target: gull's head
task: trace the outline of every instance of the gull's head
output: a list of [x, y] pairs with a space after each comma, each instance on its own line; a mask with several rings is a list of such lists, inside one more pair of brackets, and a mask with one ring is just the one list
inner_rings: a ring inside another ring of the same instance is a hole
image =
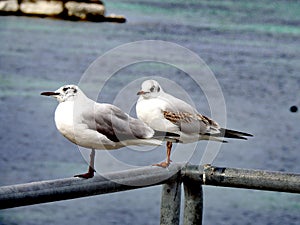
[[147, 80], [143, 82], [141, 86], [141, 90], [136, 94], [139, 95], [145, 98], [154, 98], [158, 96], [162, 93], [163, 93], [163, 90], [160, 85], [156, 80]]
[[50, 96], [56, 98], [59, 103], [67, 101], [73, 101], [81, 92], [78, 86], [74, 85], [65, 85], [61, 87], [60, 88], [53, 92], [52, 91], [48, 92], [42, 92], [41, 95]]

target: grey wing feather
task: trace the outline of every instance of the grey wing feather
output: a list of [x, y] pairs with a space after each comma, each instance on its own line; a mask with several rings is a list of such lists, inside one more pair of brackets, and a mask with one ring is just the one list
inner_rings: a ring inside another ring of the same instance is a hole
[[196, 133], [200, 134], [217, 133], [219, 132], [219, 125], [214, 121], [207, 117], [200, 114], [193, 114], [185, 112], [178, 112], [176, 113], [167, 111], [163, 111], [164, 117], [171, 122], [175, 124], [179, 127], [180, 131], [187, 133]]
[[93, 118], [94, 124], [90, 124], [90, 128], [94, 129], [105, 136], [112, 141], [117, 142], [124, 140], [150, 138], [154, 133], [154, 131], [140, 120], [132, 118], [117, 107], [113, 105], [107, 104], [100, 104], [96, 103], [94, 109], [94, 113]]
[[168, 94], [164, 93], [163, 99], [168, 103], [163, 113], [165, 118], [173, 123], [178, 126], [179, 130], [186, 133], [196, 133], [200, 134], [211, 133], [218, 133], [220, 127], [216, 122], [209, 118], [198, 113], [196, 109], [184, 101], [173, 96]]

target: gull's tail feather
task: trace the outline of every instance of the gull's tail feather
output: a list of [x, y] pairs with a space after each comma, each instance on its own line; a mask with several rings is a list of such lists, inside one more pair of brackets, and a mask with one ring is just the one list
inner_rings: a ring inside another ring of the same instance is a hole
[[157, 131], [156, 129], [155, 132], [153, 136], [154, 139], [157, 139], [165, 141], [179, 142], [180, 135], [178, 134], [173, 133], [169, 132]]
[[246, 136], [247, 137], [252, 137], [253, 135], [248, 133], [232, 130], [221, 128], [220, 131], [221, 132], [217, 135], [225, 138], [227, 138], [242, 139], [247, 140]]
[[201, 136], [200, 140], [206, 140], [220, 142], [224, 143], [228, 143], [228, 141], [222, 139], [221, 140], [222, 136], [221, 137], [212, 135], [204, 135], [202, 136]]

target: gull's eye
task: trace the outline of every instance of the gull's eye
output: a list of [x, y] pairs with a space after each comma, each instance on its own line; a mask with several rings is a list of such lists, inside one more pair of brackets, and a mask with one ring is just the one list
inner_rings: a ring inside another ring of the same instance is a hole
[[66, 92], [69, 88], [70, 87], [67, 87], [63, 88], [63, 91]]
[[151, 92], [153, 92], [155, 88], [153, 85], [150, 89]]

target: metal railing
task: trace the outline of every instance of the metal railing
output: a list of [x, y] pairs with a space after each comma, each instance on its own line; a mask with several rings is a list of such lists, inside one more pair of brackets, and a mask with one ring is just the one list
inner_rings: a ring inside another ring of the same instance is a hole
[[89, 179], [70, 178], [36, 182], [0, 187], [0, 208], [3, 209], [70, 199], [123, 191], [163, 184], [160, 224], [169, 225], [174, 225], [179, 224], [180, 218], [181, 188], [182, 182], [184, 186], [184, 214], [183, 219], [185, 225], [194, 224], [202, 224], [203, 204], [203, 200], [202, 185], [208, 185], [263, 190], [294, 193], [300, 193], [300, 174], [287, 173], [245, 169], [215, 167], [210, 165], [200, 166], [180, 164], [173, 164], [166, 169], [155, 167], [146, 167], [124, 171], [111, 173]]

